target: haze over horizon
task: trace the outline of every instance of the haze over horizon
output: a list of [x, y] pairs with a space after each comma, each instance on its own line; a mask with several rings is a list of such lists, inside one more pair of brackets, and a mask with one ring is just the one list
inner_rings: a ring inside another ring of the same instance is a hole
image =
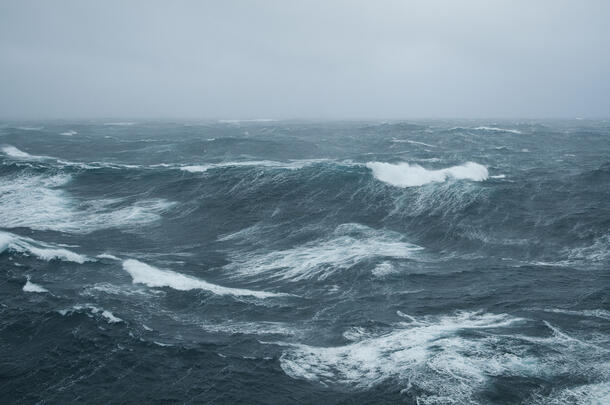
[[255, 118], [392, 119], [435, 118], [608, 118], [610, 111], [610, 2], [596, 0], [582, 1], [407, 1], [211, 2], [181, 1], [169, 3], [158, 1], [56, 1], [25, 0], [0, 2], [0, 119], [104, 118], [241, 119]]

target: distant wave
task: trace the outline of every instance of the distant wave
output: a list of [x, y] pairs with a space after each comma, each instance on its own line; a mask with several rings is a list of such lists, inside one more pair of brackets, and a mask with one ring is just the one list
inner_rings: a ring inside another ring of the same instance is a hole
[[108, 122], [103, 124], [103, 125], [108, 126], [131, 126], [136, 124], [136, 122]]
[[199, 165], [193, 165], [181, 166], [180, 170], [196, 173], [197, 172], [205, 172], [211, 169], [230, 167], [261, 167], [276, 168], [294, 170], [300, 169], [307, 166], [327, 161], [327, 159], [304, 159], [300, 160], [293, 160], [285, 162], [265, 160], [261, 161], [237, 161], [218, 163], [214, 163]]
[[487, 179], [489, 175], [486, 167], [477, 163], [472, 162], [468, 162], [462, 165], [436, 170], [432, 170], [426, 169], [418, 165], [411, 165], [407, 163], [401, 163], [395, 164], [379, 162], [370, 162], [365, 165], [373, 171], [374, 177], [381, 181], [397, 187], [411, 187], [420, 186], [434, 182], [443, 182], [450, 178], [459, 179], [466, 179], [474, 181], [482, 181]]
[[20, 159], [37, 160], [47, 158], [43, 156], [38, 156], [32, 155], [19, 149], [15, 147], [10, 145], [7, 145], [2, 147], [2, 151], [8, 156], [13, 158]]
[[249, 296], [260, 298], [265, 298], [282, 296], [282, 294], [244, 289], [224, 287], [207, 282], [191, 276], [186, 275], [169, 270], [163, 270], [149, 265], [133, 259], [128, 259], [123, 262], [123, 268], [131, 275], [133, 282], [146, 285], [150, 287], [169, 287], [178, 290], [186, 291], [197, 289], [208, 291], [218, 295]]
[[399, 139], [393, 138], [391, 142], [396, 143], [407, 143], [425, 146], [428, 147], [435, 147], [437, 146], [433, 145], [427, 143], [416, 141], [405, 139]]
[[45, 126], [38, 126], [34, 127], [30, 126], [18, 126], [17, 129], [27, 131], [40, 131], [45, 128], [43, 127]]
[[496, 127], [479, 126], [474, 128], [476, 130], [486, 131], [495, 132], [504, 132], [518, 134], [522, 134], [522, 132], [518, 130], [512, 129], [508, 129]]
[[[389, 231], [377, 230], [358, 224], [342, 224], [327, 238], [321, 239], [285, 250], [266, 253], [235, 254], [234, 262], [224, 267], [234, 275], [241, 276], [278, 278], [294, 281], [313, 278], [324, 279], [338, 271], [346, 269], [367, 259], [376, 258], [411, 258], [414, 253], [422, 248], [404, 241], [402, 235]], [[223, 239], [228, 240], [230, 236]]]
[[252, 122], [250, 123], [259, 122], [275, 122], [279, 121], [277, 119], [265, 118], [259, 118], [255, 119], [230, 119], [218, 120], [219, 123], [247, 123]]
[[0, 231], [0, 253], [7, 251], [22, 253], [33, 255], [40, 259], [48, 261], [55, 260], [59, 260], [73, 262], [81, 264], [90, 259], [84, 256], [63, 248], [58, 247], [54, 245], [42, 242], [29, 238], [20, 236], [10, 233]]

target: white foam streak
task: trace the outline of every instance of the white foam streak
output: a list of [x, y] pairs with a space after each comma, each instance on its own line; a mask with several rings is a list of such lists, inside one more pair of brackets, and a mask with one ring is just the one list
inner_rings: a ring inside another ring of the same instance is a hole
[[424, 146], [429, 147], [435, 147], [437, 146], [433, 145], [427, 143], [416, 141], [405, 139], [397, 139], [396, 138], [392, 139], [393, 144], [394, 143], [407, 143]]
[[508, 129], [496, 127], [479, 126], [473, 129], [478, 130], [494, 132], [504, 132], [516, 134], [522, 134], [522, 132], [518, 130], [512, 129]]
[[292, 160], [284, 162], [267, 160], [257, 161], [236, 161], [198, 165], [193, 165], [181, 166], [179, 170], [195, 173], [205, 172], [211, 169], [234, 167], [260, 167], [293, 170], [297, 170], [314, 164], [328, 161], [325, 159], [301, 159], [297, 160]]
[[544, 309], [545, 312], [559, 313], [568, 315], [586, 317], [593, 317], [608, 320], [610, 320], [610, 311], [605, 310], [601, 309], [586, 310], [577, 310], [555, 309]]
[[123, 322], [122, 318], [117, 317], [111, 312], [90, 304], [83, 305], [75, 305], [70, 309], [64, 310], [60, 310], [59, 313], [64, 316], [70, 314], [74, 312], [86, 311], [93, 315], [98, 315], [105, 319], [109, 323], [116, 323]]
[[123, 267], [131, 276], [135, 285], [137, 283], [146, 285], [150, 287], [169, 287], [178, 290], [185, 291], [197, 289], [208, 291], [218, 295], [249, 296], [260, 298], [266, 298], [284, 295], [275, 293], [236, 288], [225, 287], [206, 282], [197, 278], [169, 270], [159, 269], [134, 259], [128, 259], [123, 262]]
[[58, 260], [73, 262], [82, 264], [89, 259], [85, 256], [76, 253], [53, 245], [31, 239], [32, 238], [23, 237], [10, 233], [0, 231], [0, 252], [9, 251], [33, 255], [45, 261]]
[[426, 169], [418, 165], [411, 165], [407, 163], [401, 163], [395, 164], [379, 162], [368, 162], [365, 166], [372, 170], [374, 177], [381, 181], [397, 187], [411, 187], [420, 186], [435, 182], [443, 182], [450, 178], [457, 179], [465, 179], [475, 181], [482, 181], [487, 179], [489, 175], [486, 167], [474, 162], [468, 162], [462, 165], [436, 170], [432, 170]]
[[360, 262], [369, 259], [378, 257], [393, 258], [411, 258], [414, 253], [423, 248], [403, 241], [402, 235], [389, 231], [377, 230], [358, 224], [343, 224], [338, 227], [329, 238], [325, 238], [289, 249], [267, 253], [246, 254], [235, 258], [234, 262], [224, 268], [238, 276], [258, 276], [278, 278], [294, 281], [313, 278], [324, 279], [338, 271], [350, 268]]

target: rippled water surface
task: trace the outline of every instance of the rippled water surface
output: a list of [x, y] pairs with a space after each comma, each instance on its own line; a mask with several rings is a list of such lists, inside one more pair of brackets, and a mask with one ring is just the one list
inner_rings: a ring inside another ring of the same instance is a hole
[[603, 121], [558, 121], [308, 122], [263, 120], [219, 122], [5, 122], [0, 124], [0, 402], [5, 403], [282, 403], [531, 404], [610, 404], [610, 123]]

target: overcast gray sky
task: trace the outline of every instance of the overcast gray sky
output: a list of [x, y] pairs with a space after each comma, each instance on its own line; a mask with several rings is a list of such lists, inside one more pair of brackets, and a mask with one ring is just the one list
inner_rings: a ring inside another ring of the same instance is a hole
[[0, 118], [89, 118], [116, 117], [165, 118], [397, 118], [606, 117], [610, 116], [610, 0], [529, 0], [523, 1], [465, 0], [269, 1], [176, 1], [0, 0]]

